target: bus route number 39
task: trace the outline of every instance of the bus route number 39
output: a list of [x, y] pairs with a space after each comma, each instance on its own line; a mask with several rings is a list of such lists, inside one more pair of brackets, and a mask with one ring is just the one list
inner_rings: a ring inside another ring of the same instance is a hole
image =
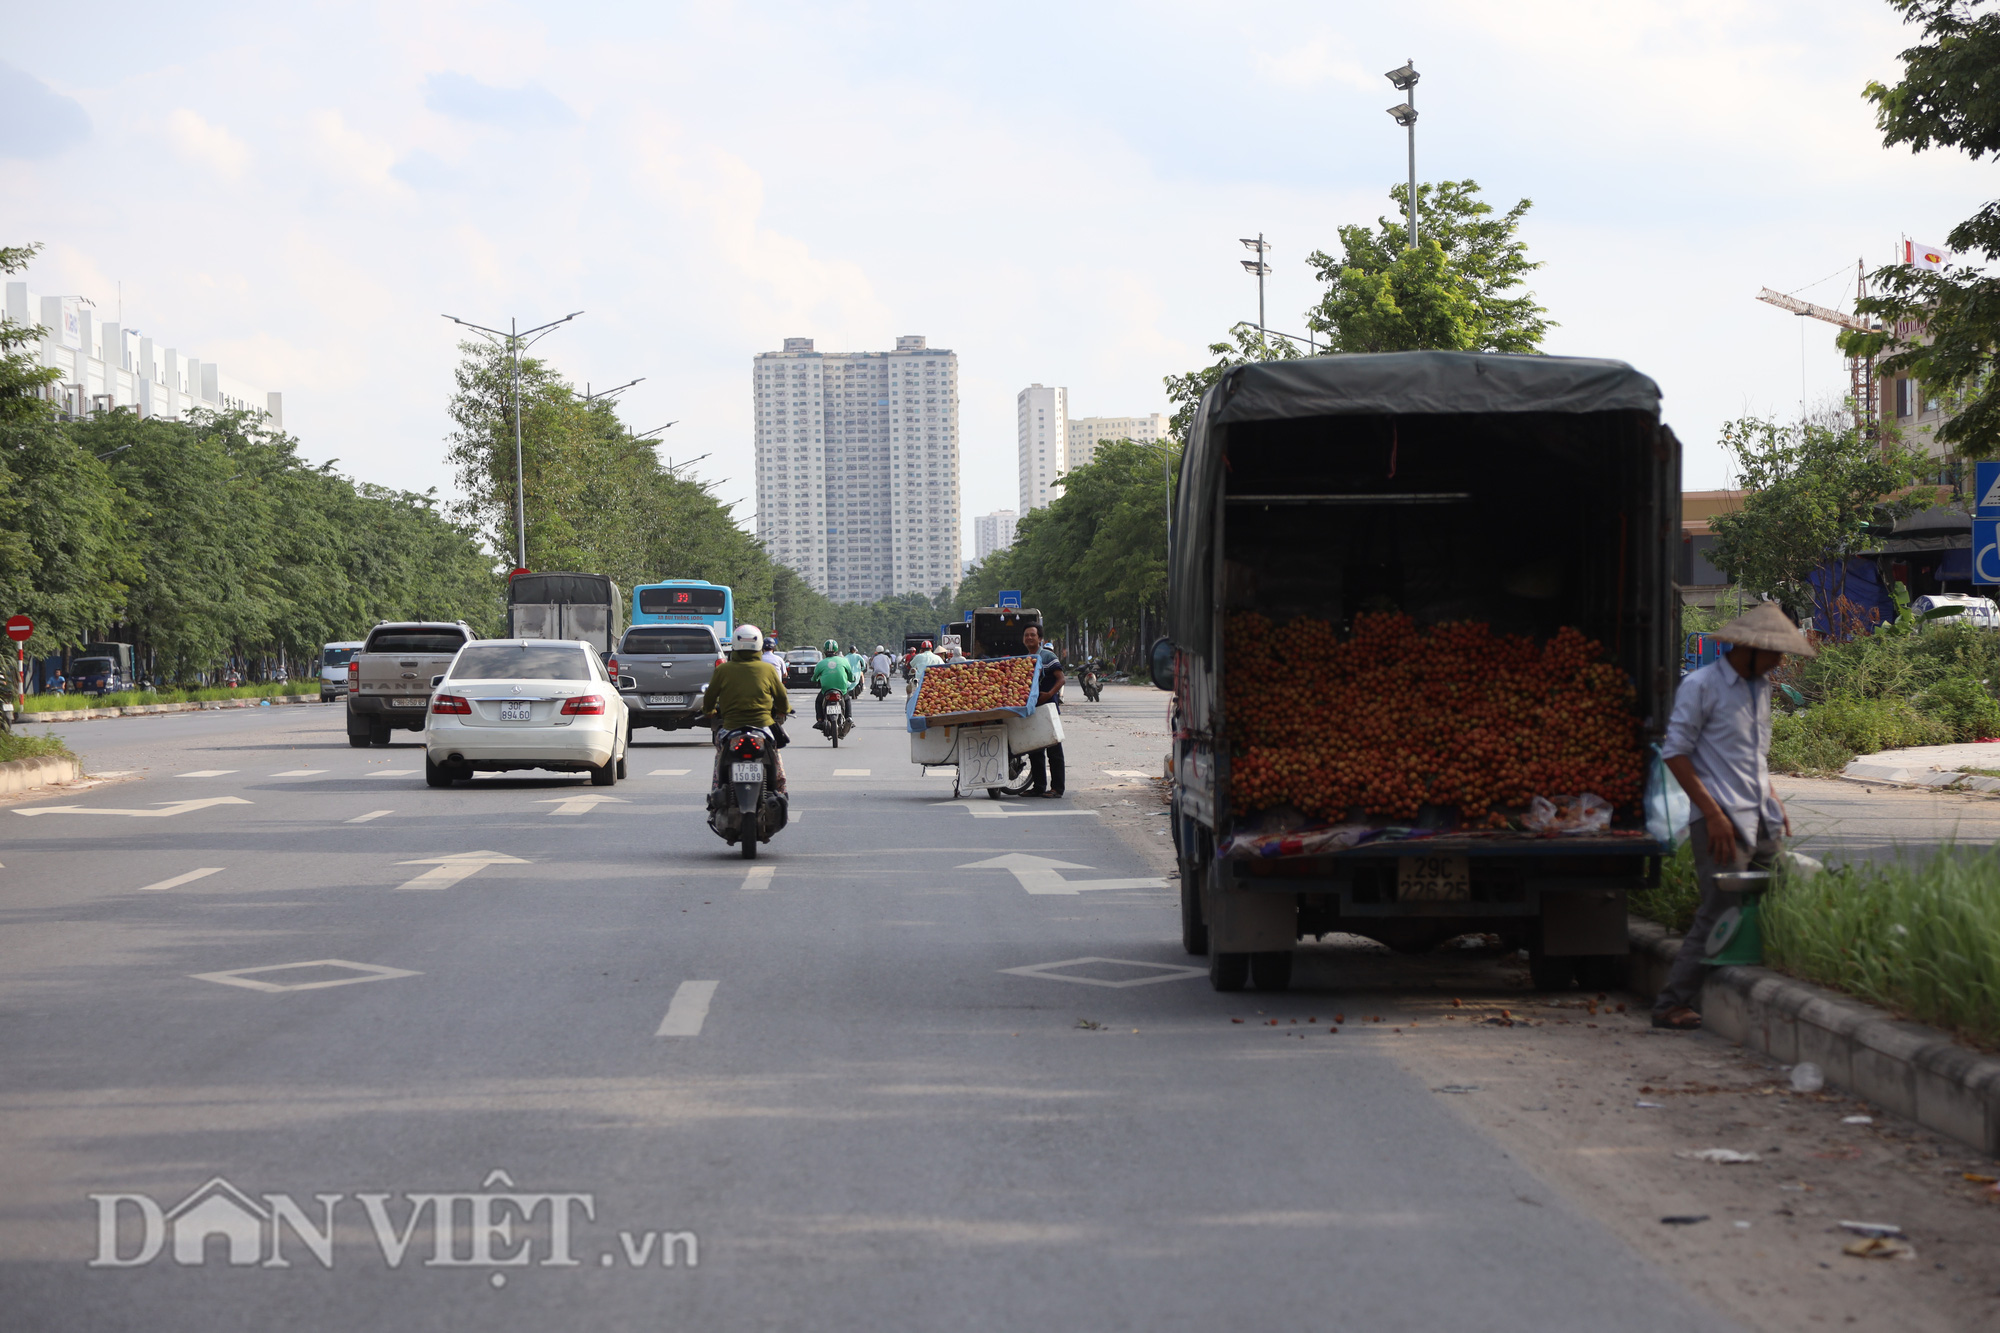
[[1470, 899], [1469, 859], [1464, 856], [1408, 856], [1399, 858], [1397, 898], [1403, 901], [1461, 901]]

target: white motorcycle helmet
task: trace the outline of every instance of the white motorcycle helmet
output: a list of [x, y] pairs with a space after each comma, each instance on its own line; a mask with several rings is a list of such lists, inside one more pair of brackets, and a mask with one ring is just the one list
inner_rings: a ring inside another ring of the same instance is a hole
[[737, 627], [733, 636], [732, 645], [734, 650], [762, 653], [764, 637], [759, 627], [747, 623]]

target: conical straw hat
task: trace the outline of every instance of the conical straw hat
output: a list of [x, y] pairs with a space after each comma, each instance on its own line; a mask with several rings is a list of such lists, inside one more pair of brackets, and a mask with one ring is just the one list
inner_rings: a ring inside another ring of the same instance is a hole
[[1775, 602], [1763, 602], [1716, 630], [1716, 636], [1730, 644], [1808, 657], [1816, 656], [1816, 650]]

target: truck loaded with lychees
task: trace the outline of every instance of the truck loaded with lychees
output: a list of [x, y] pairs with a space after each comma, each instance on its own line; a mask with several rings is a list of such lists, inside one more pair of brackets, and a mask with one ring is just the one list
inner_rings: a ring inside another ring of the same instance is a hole
[[1199, 403], [1181, 464], [1170, 541], [1167, 636], [1153, 646], [1153, 680], [1174, 693], [1171, 804], [1186, 951], [1206, 957], [1217, 990], [1288, 988], [1299, 942], [1350, 933], [1411, 953], [1474, 934], [1526, 952], [1533, 984], [1546, 989], [1619, 985], [1627, 960], [1626, 894], [1655, 881], [1670, 843], [1664, 813], [1669, 782], [1656, 750], [1672, 706], [1678, 634], [1672, 573], [1679, 536], [1680, 445], [1660, 419], [1657, 385], [1625, 363], [1577, 358], [1413, 351], [1244, 365], [1226, 373]]

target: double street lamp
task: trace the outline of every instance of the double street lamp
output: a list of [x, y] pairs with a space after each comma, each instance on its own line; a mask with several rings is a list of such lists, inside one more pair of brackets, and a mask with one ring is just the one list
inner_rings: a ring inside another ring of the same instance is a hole
[[510, 329], [506, 331], [480, 326], [447, 314], [442, 317], [505, 346], [510, 355], [512, 392], [514, 413], [514, 457], [516, 469], [515, 503], [516, 549], [515, 568], [526, 569], [524, 482], [519, 368], [520, 352], [551, 331], [584, 313], [579, 311], [526, 331], [518, 330], [518, 320], [510, 319]]
[[1415, 162], [1414, 129], [1419, 114], [1413, 107], [1414, 98], [1413, 91], [1420, 78], [1411, 59], [1401, 67], [1388, 72], [1385, 76], [1397, 90], [1405, 94], [1405, 101], [1386, 110], [1408, 133], [1408, 231], [1410, 248], [1414, 249], [1418, 243], [1417, 179]]

